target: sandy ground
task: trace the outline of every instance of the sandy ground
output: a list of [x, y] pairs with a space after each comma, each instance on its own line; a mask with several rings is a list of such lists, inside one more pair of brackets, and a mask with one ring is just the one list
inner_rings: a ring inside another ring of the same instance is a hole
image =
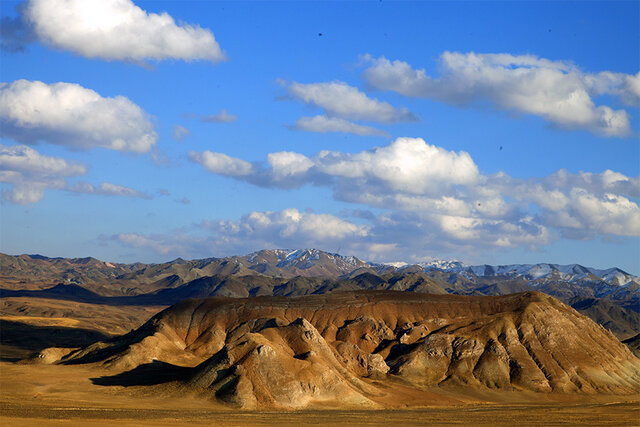
[[[0, 426], [89, 425], [93, 426], [114, 425], [166, 426], [183, 424], [232, 426], [237, 425], [435, 425], [587, 425], [640, 426], [640, 396], [609, 397], [541, 396], [541, 401], [534, 404], [516, 402], [522, 399], [520, 395], [483, 395], [493, 403], [473, 403], [479, 396], [465, 396], [455, 399], [455, 390], [444, 391], [437, 400], [432, 392], [422, 394], [424, 407], [419, 409], [379, 410], [313, 410], [280, 412], [276, 411], [242, 411], [219, 405], [195, 395], [176, 397], [141, 387], [103, 386], [96, 385], [90, 380], [110, 373], [93, 366], [32, 365], [1, 362], [0, 367]], [[415, 401], [420, 397], [415, 395], [410, 398]], [[498, 402], [501, 396], [505, 396], [502, 402]]]

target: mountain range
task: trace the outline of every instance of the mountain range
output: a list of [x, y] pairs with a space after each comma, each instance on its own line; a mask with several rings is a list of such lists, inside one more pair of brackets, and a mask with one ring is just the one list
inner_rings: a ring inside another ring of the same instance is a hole
[[640, 279], [617, 268], [597, 269], [577, 265], [538, 264], [490, 265], [469, 266], [457, 261], [436, 260], [419, 264], [393, 263], [389, 264], [369, 263], [354, 257], [330, 253], [315, 249], [276, 250], [260, 250], [244, 256], [190, 260], [179, 259], [159, 264], [124, 264], [105, 262], [92, 258], [50, 258], [38, 255], [0, 255], [0, 294], [3, 298], [25, 296], [66, 299], [84, 302], [139, 305], [170, 305], [186, 298], [200, 298], [214, 296], [236, 297], [273, 296], [296, 296], [348, 290], [396, 290], [438, 294], [483, 295], [504, 295], [518, 292], [539, 291], [556, 297], [607, 328], [622, 340], [640, 334]]
[[125, 264], [100, 261], [94, 258], [51, 258], [40, 255], [23, 255], [15, 256], [0, 254], [0, 279], [13, 281], [22, 279], [23, 284], [35, 285], [60, 280], [70, 283], [93, 285], [111, 281], [138, 283], [144, 285], [170, 275], [177, 275], [184, 281], [216, 274], [233, 274], [237, 275], [258, 273], [275, 277], [293, 277], [297, 276], [312, 277], [335, 277], [351, 275], [364, 269], [379, 273], [393, 271], [421, 270], [427, 272], [435, 271], [453, 273], [470, 280], [481, 278], [522, 279], [539, 284], [557, 281], [574, 283], [597, 282], [620, 287], [640, 285], [640, 277], [632, 275], [618, 268], [598, 269], [582, 266], [578, 264], [563, 265], [542, 263], [538, 264], [484, 265], [466, 265], [458, 261], [434, 260], [426, 263], [410, 264], [400, 262], [380, 264], [366, 262], [352, 256], [344, 256], [315, 249], [275, 249], [258, 251], [247, 255], [221, 258], [209, 258], [189, 261], [179, 258], [169, 262], [157, 264]]
[[0, 255], [1, 356], [21, 360], [38, 372], [38, 364], [62, 365], [72, 375], [96, 372], [87, 378], [95, 386], [118, 386], [118, 393], [180, 397], [189, 396], [244, 409], [377, 408], [420, 407], [433, 400], [452, 406], [496, 399], [573, 399], [579, 396], [635, 396], [640, 388], [640, 295], [638, 278], [616, 268], [601, 270], [575, 265], [468, 266], [455, 261], [436, 261], [420, 264], [377, 264], [313, 249], [265, 250], [242, 256], [193, 260], [178, 259], [160, 264], [117, 264], [90, 258], [49, 258], [37, 255]]

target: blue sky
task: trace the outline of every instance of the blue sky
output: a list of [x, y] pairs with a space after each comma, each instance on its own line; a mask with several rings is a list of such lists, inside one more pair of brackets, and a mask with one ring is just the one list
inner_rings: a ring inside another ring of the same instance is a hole
[[239, 254], [274, 247], [316, 247], [374, 261], [418, 261], [431, 258], [454, 258], [470, 263], [578, 263], [595, 267], [617, 266], [640, 275], [640, 147], [638, 143], [640, 86], [639, 4], [635, 2], [298, 2], [113, 1], [96, 4], [72, 0], [3, 2], [0, 110], [1, 251], [9, 254], [30, 253], [69, 257], [91, 256], [117, 262], [151, 262]]

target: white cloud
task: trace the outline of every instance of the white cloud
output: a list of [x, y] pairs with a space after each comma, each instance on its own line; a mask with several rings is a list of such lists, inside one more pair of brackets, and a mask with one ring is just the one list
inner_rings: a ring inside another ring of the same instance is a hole
[[86, 173], [86, 169], [84, 165], [69, 162], [61, 158], [42, 155], [32, 148], [25, 146], [8, 146], [0, 145], [0, 166], [4, 172], [8, 170], [25, 175], [38, 175], [43, 177], [66, 176], [72, 176], [81, 175]]
[[590, 234], [606, 234], [640, 236], [640, 209], [637, 204], [622, 196], [613, 194], [606, 194], [602, 197], [598, 197], [583, 189], [574, 188], [569, 192], [571, 212], [581, 223], [582, 227], [578, 227]]
[[588, 74], [584, 76], [585, 83], [590, 90], [594, 95], [607, 94], [617, 96], [627, 105], [638, 105], [640, 102], [640, 72], [634, 75], [605, 71], [597, 74]]
[[313, 161], [307, 157], [299, 153], [282, 151], [284, 152], [269, 153], [267, 157], [268, 162], [273, 171], [274, 180], [279, 180], [284, 178], [298, 176], [305, 173], [314, 166]]
[[0, 83], [0, 135], [11, 138], [21, 143], [34, 144], [42, 141], [65, 146], [72, 149], [83, 150], [100, 147], [116, 150], [140, 153], [149, 151], [156, 142], [157, 136], [148, 115], [138, 106], [123, 96], [110, 97], [104, 98], [94, 91], [76, 84], [66, 83], [55, 83], [49, 85], [39, 81], [19, 80], [11, 83]]
[[601, 173], [579, 172], [575, 174], [569, 172], [562, 169], [542, 179], [538, 180], [539, 184], [545, 189], [564, 188], [587, 188], [591, 192], [595, 194], [602, 195], [606, 193], [614, 193], [633, 198], [640, 198], [640, 177], [628, 177], [623, 174], [610, 170], [606, 170]]
[[290, 96], [312, 106], [318, 107], [324, 110], [327, 115], [344, 119], [370, 121], [384, 123], [394, 123], [406, 121], [415, 121], [416, 117], [406, 108], [396, 108], [386, 102], [382, 102], [371, 98], [356, 88], [348, 85], [343, 82], [335, 81], [330, 82], [305, 84], [294, 82], [288, 85], [287, 91]]
[[186, 128], [180, 125], [175, 125], [172, 134], [173, 139], [177, 141], [178, 142], [182, 142], [184, 138], [192, 134], [191, 133], [187, 128]]
[[472, 218], [434, 215], [422, 217], [401, 212], [376, 215], [368, 213], [365, 221], [356, 222], [333, 215], [302, 212], [296, 209], [286, 209], [281, 211], [251, 212], [236, 220], [215, 220], [205, 221], [190, 230], [183, 229], [167, 234], [146, 235], [129, 233], [116, 236], [117, 240], [128, 246], [148, 249], [157, 253], [174, 256], [218, 256], [247, 253], [264, 248], [293, 247], [314, 247], [335, 252], [339, 247], [341, 253], [352, 254], [371, 261], [385, 261], [391, 258], [414, 260], [426, 253], [442, 253], [453, 250], [472, 252], [522, 246], [537, 246], [547, 244], [550, 239], [548, 230], [526, 218], [513, 223], [483, 220]]
[[398, 138], [387, 146], [352, 154], [328, 151], [321, 151], [314, 158], [318, 170], [323, 174], [328, 176], [346, 178], [352, 180], [363, 180], [369, 185], [379, 185], [391, 191], [400, 191], [412, 194], [441, 193], [444, 189], [457, 184], [469, 184], [475, 182], [478, 176], [478, 169], [468, 153], [464, 152], [457, 153], [426, 143], [422, 138]]
[[358, 124], [336, 117], [329, 117], [322, 115], [311, 117], [302, 117], [290, 128], [297, 130], [322, 133], [335, 132], [349, 133], [364, 136], [388, 136], [388, 133], [382, 130], [372, 127]]
[[584, 73], [571, 64], [560, 61], [552, 61], [530, 55], [488, 54], [445, 52], [439, 57], [440, 77], [436, 78], [427, 75], [424, 69], [415, 70], [406, 62], [364, 56], [373, 65], [365, 70], [363, 75], [367, 83], [379, 89], [394, 91], [406, 96], [435, 99], [451, 104], [463, 106], [488, 102], [498, 108], [539, 116], [556, 126], [568, 129], [584, 129], [600, 135], [621, 137], [631, 134], [629, 116], [625, 110], [615, 110], [608, 106], [595, 104], [593, 96], [605, 93], [619, 96], [626, 103], [637, 103], [639, 96], [640, 76], [606, 72], [595, 74]]
[[320, 151], [311, 158], [292, 152], [272, 153], [268, 156], [269, 169], [221, 153], [203, 152], [190, 154], [191, 160], [201, 164], [214, 173], [240, 178], [259, 185], [288, 188], [318, 181], [335, 184], [336, 189], [348, 187], [361, 191], [363, 186], [380, 188], [383, 193], [402, 191], [411, 194], [441, 194], [454, 185], [474, 183], [478, 177], [478, 169], [467, 152], [456, 153], [427, 143], [421, 138], [399, 138], [384, 147], [379, 147], [353, 154], [334, 151]]
[[457, 239], [464, 240], [472, 240], [477, 239], [478, 235], [476, 229], [480, 224], [480, 220], [473, 218], [456, 216], [444, 215], [439, 217], [441, 227], [444, 232]]
[[205, 167], [210, 171], [214, 173], [237, 177], [247, 176], [254, 173], [254, 168], [250, 163], [238, 158], [233, 158], [222, 153], [216, 153], [207, 150], [201, 153], [193, 152], [193, 151], [189, 153], [189, 159], [194, 162], [198, 163]]
[[60, 189], [66, 187], [66, 178], [86, 174], [86, 166], [70, 162], [61, 158], [42, 155], [32, 148], [23, 145], [15, 146], [8, 146], [0, 145], [0, 182], [11, 184], [11, 189], [2, 193], [4, 198], [12, 203], [24, 205], [37, 202], [43, 198], [45, 189]]
[[592, 187], [583, 186], [573, 187], [558, 187], [546, 189], [544, 185], [522, 185], [517, 187], [521, 193], [517, 196], [534, 203], [543, 209], [542, 220], [550, 226], [558, 228], [566, 237], [582, 239], [591, 238], [600, 235], [640, 236], [640, 208], [637, 203], [620, 194], [601, 192], [597, 183]]
[[252, 212], [244, 216], [239, 221], [223, 221], [207, 222], [203, 225], [208, 229], [225, 237], [244, 240], [257, 238], [266, 241], [272, 241], [272, 244], [265, 247], [288, 246], [296, 242], [310, 242], [315, 246], [323, 246], [328, 242], [350, 238], [359, 238], [367, 236], [368, 232], [367, 227], [358, 225], [329, 214], [318, 214], [310, 212], [301, 212], [296, 209], [286, 209], [278, 212]]
[[181, 60], [206, 60], [214, 62], [224, 60], [225, 56], [211, 31], [195, 25], [185, 24], [178, 25], [170, 15], [165, 12], [160, 14], [148, 13], [137, 6], [131, 0], [29, 0], [23, 9], [24, 17], [33, 27], [40, 40], [56, 48], [71, 51], [88, 58], [99, 58], [107, 60], [117, 60], [134, 61], [176, 59]]
[[[383, 240], [374, 243], [401, 245], [403, 230], [407, 227], [406, 239], [412, 239], [428, 226], [430, 244], [439, 239], [461, 245], [508, 247], [523, 245], [535, 246], [548, 243], [556, 232], [578, 239], [607, 235], [640, 236], [638, 203], [635, 199], [640, 198], [640, 177], [631, 177], [609, 170], [599, 173], [581, 172], [574, 174], [561, 170], [546, 177], [525, 180], [512, 178], [504, 173], [483, 176], [468, 153], [448, 151], [417, 138], [399, 138], [387, 145], [356, 153], [322, 151], [310, 157], [294, 152], [270, 153], [266, 163], [251, 163], [219, 153], [205, 153], [192, 156], [214, 173], [230, 176], [259, 186], [282, 188], [297, 188], [308, 184], [332, 188], [334, 199], [393, 212], [394, 221], [377, 220], [369, 235], [372, 239], [376, 236]], [[207, 154], [213, 157], [208, 162], [203, 160]], [[397, 226], [390, 226], [396, 220]]]

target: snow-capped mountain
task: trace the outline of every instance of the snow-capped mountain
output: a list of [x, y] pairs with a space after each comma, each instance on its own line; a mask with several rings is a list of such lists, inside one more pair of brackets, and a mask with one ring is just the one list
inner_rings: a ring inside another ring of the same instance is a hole
[[623, 286], [633, 283], [640, 284], [640, 278], [627, 273], [617, 268], [599, 269], [585, 267], [578, 264], [563, 265], [543, 263], [537, 264], [518, 264], [493, 266], [489, 265], [480, 265], [470, 266], [457, 261], [445, 261], [438, 260], [419, 265], [426, 271], [438, 270], [448, 272], [458, 273], [469, 279], [480, 277], [523, 278], [530, 281], [540, 282], [557, 281], [575, 282], [588, 281], [601, 281], [614, 286]]
[[617, 268], [597, 269], [576, 264], [564, 265], [544, 263], [534, 264], [486, 265], [468, 265], [456, 260], [446, 260], [436, 259], [416, 264], [411, 264], [400, 261], [384, 263], [369, 263], [352, 256], [346, 256], [313, 249], [279, 249], [258, 251], [244, 257], [249, 268], [256, 269], [255, 265], [267, 265], [283, 270], [305, 275], [345, 275], [361, 268], [370, 268], [381, 274], [392, 270], [400, 271], [419, 268], [426, 272], [439, 271], [458, 274], [467, 279], [474, 281], [478, 278], [486, 278], [491, 277], [503, 279], [521, 278], [534, 284], [563, 281], [572, 283], [585, 282], [603, 282], [610, 286], [622, 287], [634, 283], [640, 286], [640, 278]]
[[357, 269], [369, 267], [369, 264], [353, 256], [345, 256], [335, 253], [331, 253], [312, 248], [313, 249], [283, 249], [263, 250], [252, 253], [244, 257], [232, 257], [246, 263], [248, 268], [261, 272], [275, 271], [277, 270], [288, 275], [321, 276], [321, 275], [332, 276], [339, 276], [348, 274]]

